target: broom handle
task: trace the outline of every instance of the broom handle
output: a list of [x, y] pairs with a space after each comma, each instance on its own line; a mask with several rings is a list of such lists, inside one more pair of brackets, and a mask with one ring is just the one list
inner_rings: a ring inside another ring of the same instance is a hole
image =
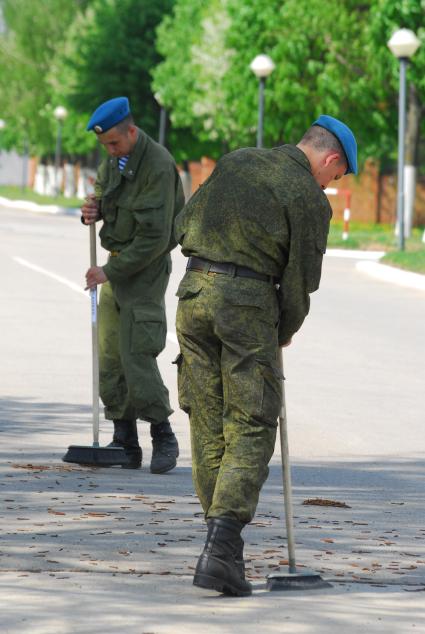
[[[93, 433], [93, 447], [99, 447], [99, 370], [98, 347], [98, 329], [97, 306], [97, 287], [90, 290], [91, 308], [92, 352], [92, 373], [93, 387], [92, 391]], [[90, 267], [97, 266], [96, 249], [96, 230], [95, 223], [90, 224]]]
[[281, 410], [279, 418], [279, 424], [281, 451], [284, 498], [287, 539], [288, 551], [289, 573], [296, 573], [295, 552], [295, 546], [293, 524], [292, 491], [288, 441], [287, 424], [285, 397], [285, 391], [283, 375], [283, 353], [281, 349], [279, 351], [279, 361], [282, 378], [281, 382], [282, 398]]

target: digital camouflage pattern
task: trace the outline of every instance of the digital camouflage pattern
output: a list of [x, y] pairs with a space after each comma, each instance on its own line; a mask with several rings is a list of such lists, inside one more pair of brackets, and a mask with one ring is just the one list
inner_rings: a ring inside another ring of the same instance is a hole
[[172, 411], [167, 390], [162, 381], [155, 359], [165, 346], [167, 332], [164, 296], [171, 271], [171, 260], [169, 252], [176, 244], [172, 231], [174, 217], [185, 203], [180, 180], [174, 161], [167, 151], [139, 129], [138, 141], [123, 171], [119, 171], [117, 158], [107, 158], [100, 166], [95, 187], [103, 222], [100, 234], [102, 246], [112, 253], [103, 269], [109, 281], [102, 286], [99, 304], [99, 342], [100, 394], [105, 407], [105, 416], [109, 419], [127, 419], [140, 418], [154, 423], [164, 421]]
[[191, 426], [192, 470], [195, 488], [207, 517], [225, 516], [247, 523], [252, 519], [258, 502], [259, 491], [268, 474], [268, 463], [274, 451], [277, 421], [281, 400], [281, 380], [277, 357], [278, 348], [277, 335], [278, 305], [274, 286], [257, 280], [188, 271], [178, 289], [177, 331], [181, 352], [178, 362], [179, 400], [181, 408], [189, 413]]
[[268, 473], [268, 465], [274, 449], [277, 423], [281, 401], [281, 379], [277, 357], [280, 344], [286, 343], [300, 327], [309, 310], [309, 294], [318, 288], [331, 215], [331, 208], [324, 193], [313, 177], [308, 159], [302, 151], [292, 146], [283, 146], [272, 150], [247, 148], [231, 153], [220, 159], [212, 175], [199, 189], [176, 219], [176, 236], [186, 257], [192, 255], [218, 262], [234, 263], [274, 277], [280, 286], [253, 279], [194, 271], [187, 272], [178, 289], [177, 333], [181, 350], [178, 361], [179, 403], [190, 416], [194, 484], [207, 517], [229, 517], [247, 524], [254, 515], [260, 491]]
[[284, 344], [300, 328], [309, 310], [309, 294], [318, 289], [320, 280], [322, 260], [326, 245], [332, 211], [326, 196], [312, 176], [309, 160], [298, 147], [286, 145], [271, 150], [247, 148], [230, 153], [219, 160], [213, 173], [189, 201], [176, 220], [176, 236], [185, 255], [195, 255], [219, 262], [232, 262], [275, 277], [279, 280], [280, 321], [279, 326], [279, 343]]

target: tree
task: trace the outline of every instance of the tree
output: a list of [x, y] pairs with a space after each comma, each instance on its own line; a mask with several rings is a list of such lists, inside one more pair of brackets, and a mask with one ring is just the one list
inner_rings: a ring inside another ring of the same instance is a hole
[[[172, 149], [177, 157], [183, 159], [199, 157], [205, 153], [215, 157], [224, 150], [213, 128], [214, 122], [213, 114], [220, 105], [216, 91], [221, 92], [220, 82], [214, 80], [214, 73], [221, 68], [222, 61], [220, 44], [223, 32], [228, 22], [227, 16], [223, 10], [224, 0], [212, 0], [208, 5], [202, 0], [177, 0], [172, 14], [166, 16], [158, 28], [156, 46], [163, 59], [153, 71], [153, 88], [169, 112], [172, 125], [171, 136]], [[209, 30], [211, 38], [214, 42], [214, 51], [208, 50], [210, 56], [208, 60], [203, 59], [204, 43], [203, 21], [210, 16], [213, 21]]]
[[167, 12], [171, 10], [173, 0], [126, 0], [95, 0], [87, 12], [74, 23], [66, 52], [62, 60], [69, 105], [78, 112], [91, 113], [102, 101], [121, 95], [128, 95], [135, 120], [150, 134], [156, 139], [158, 131], [159, 106], [154, 97], [150, 86], [151, 80], [151, 71], [160, 60], [154, 45], [156, 27]]
[[[224, 147], [230, 149], [254, 143], [257, 118], [257, 100], [258, 84], [248, 65], [259, 52], [268, 53], [276, 63], [276, 69], [266, 83], [265, 142], [269, 145], [298, 140], [305, 129], [318, 114], [325, 112], [360, 122], [358, 111], [360, 89], [365, 73], [363, 57], [363, 31], [366, 19], [365, 5], [360, 6], [353, 0], [287, 0], [283, 3], [279, 0], [216, 0], [207, 4], [197, 0], [177, 0], [173, 16], [167, 18], [158, 29], [158, 47], [165, 59], [154, 71], [154, 87], [164, 86], [164, 99], [172, 111], [172, 119], [175, 125], [191, 126], [202, 139], [212, 141], [220, 139]], [[353, 106], [353, 86], [346, 77], [356, 72], [357, 106]]]
[[[21, 149], [29, 141], [31, 149], [41, 154], [54, 153], [56, 131], [53, 113], [54, 107], [63, 101], [63, 96], [60, 92], [54, 93], [51, 83], [51, 69], [65, 42], [67, 30], [78, 12], [84, 11], [90, 0], [45, 0], [41, 3], [33, 0], [0, 0], [0, 10], [4, 20], [5, 27], [0, 35], [0, 62], [3, 70], [0, 79], [0, 105], [3, 117], [7, 122], [7, 141], [9, 146]], [[68, 137], [67, 130], [70, 122], [66, 121], [64, 133], [64, 145]]]
[[371, 94], [371, 104], [376, 107], [380, 114], [378, 133], [375, 137], [380, 145], [385, 148], [384, 157], [395, 158], [397, 150], [397, 115], [398, 109], [397, 105], [399, 86], [399, 63], [387, 47], [387, 43], [394, 31], [403, 28], [412, 29], [423, 42], [410, 61], [407, 74], [408, 82], [408, 106], [406, 139], [405, 196], [406, 235], [409, 235], [413, 219], [417, 169], [420, 164], [421, 141], [425, 133], [425, 23], [424, 19], [425, 5], [424, 0], [375, 0], [371, 9], [367, 32], [370, 44], [369, 53], [370, 75], [374, 77], [374, 85], [381, 86], [381, 99], [378, 104]]

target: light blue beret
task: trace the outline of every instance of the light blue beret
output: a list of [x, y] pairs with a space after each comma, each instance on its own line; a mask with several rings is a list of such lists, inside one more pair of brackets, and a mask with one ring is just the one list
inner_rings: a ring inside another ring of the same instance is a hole
[[127, 97], [118, 97], [109, 100], [101, 104], [93, 113], [87, 125], [87, 131], [93, 130], [99, 134], [105, 132], [123, 120], [130, 112], [129, 101]]
[[345, 173], [348, 174], [350, 173], [357, 174], [357, 144], [353, 133], [349, 127], [339, 120], [329, 115], [320, 115], [319, 118], [311, 125], [317, 125], [326, 129], [335, 135], [339, 141], [345, 153], [348, 167]]

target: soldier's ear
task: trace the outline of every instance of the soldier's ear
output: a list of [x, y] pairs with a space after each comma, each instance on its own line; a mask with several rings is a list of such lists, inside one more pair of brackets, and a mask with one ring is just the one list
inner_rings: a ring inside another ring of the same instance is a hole
[[332, 164], [336, 162], [338, 164], [341, 160], [340, 154], [337, 152], [332, 152], [325, 157], [325, 164], [324, 162], [325, 167], [327, 167]]

